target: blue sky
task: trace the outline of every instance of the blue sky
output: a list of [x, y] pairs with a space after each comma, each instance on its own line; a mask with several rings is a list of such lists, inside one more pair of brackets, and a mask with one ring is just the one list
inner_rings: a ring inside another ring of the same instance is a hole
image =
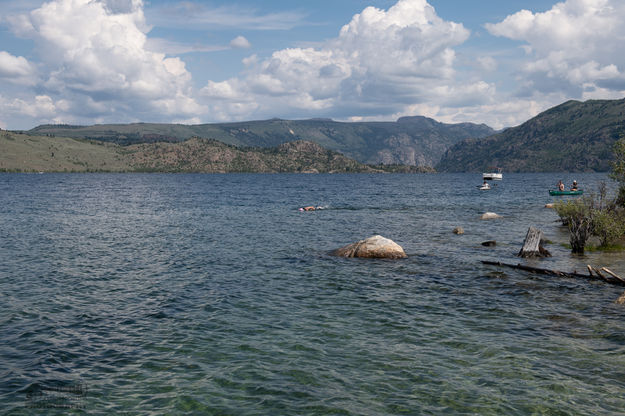
[[303, 2], [295, 1], [99, 0], [0, 0], [0, 128], [27, 129], [43, 123], [89, 124], [119, 122], [173, 122], [190, 124], [258, 119], [277, 117], [291, 119], [326, 117], [344, 121], [391, 120], [408, 115], [424, 115], [445, 122], [478, 122], [497, 128], [516, 125], [544, 110], [570, 99], [616, 99], [625, 96], [625, 26], [625, 3], [620, 0], [498, 0], [351, 0]]

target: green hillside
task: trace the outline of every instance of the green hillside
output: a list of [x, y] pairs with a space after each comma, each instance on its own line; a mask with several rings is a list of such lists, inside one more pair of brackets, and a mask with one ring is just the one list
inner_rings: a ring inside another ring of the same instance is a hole
[[175, 143], [162, 142], [137, 144], [125, 146], [99, 141], [57, 137], [27, 135], [1, 131], [0, 136], [0, 172], [204, 172], [209, 173], [254, 172], [272, 173], [278, 172], [325, 173], [363, 172], [373, 173], [382, 172], [416, 172], [429, 171], [423, 168], [404, 166], [371, 166], [360, 163], [339, 153], [325, 149], [315, 143], [302, 141], [288, 142], [272, 148], [242, 148], [212, 140], [195, 138]]
[[295, 120], [286, 120], [276, 119], [233, 123], [190, 125], [145, 123], [89, 126], [45, 125], [30, 130], [27, 134], [57, 136], [99, 140], [125, 145], [156, 142], [173, 142], [182, 141], [192, 137], [198, 137], [217, 140], [227, 144], [252, 147], [275, 147], [283, 143], [299, 140], [314, 142], [327, 149], [337, 151], [362, 163], [371, 164], [395, 164], [421, 166], [432, 166], [437, 163], [442, 155], [449, 146], [469, 137], [484, 137], [494, 132], [489, 126], [468, 123], [454, 124], [446, 124], [424, 117], [404, 117], [395, 122], [370, 122], [348, 123], [338, 122], [327, 119]]
[[461, 142], [453, 146], [446, 152], [437, 166], [437, 170], [454, 172], [467, 171], [484, 171], [496, 165], [509, 172], [537, 172], [560, 171], [578, 172], [589, 171], [609, 171], [612, 157], [612, 146], [618, 138], [625, 134], [625, 99], [622, 100], [590, 100], [585, 102], [569, 101], [544, 112], [517, 127], [508, 129], [501, 133], [482, 139], [472, 139]]
[[0, 171], [7, 172], [36, 172], [40, 171], [69, 172], [104, 171], [116, 172], [130, 170], [131, 168], [126, 157], [118, 151], [119, 146], [109, 143], [68, 138], [33, 136], [13, 133], [5, 131], [0, 131]]

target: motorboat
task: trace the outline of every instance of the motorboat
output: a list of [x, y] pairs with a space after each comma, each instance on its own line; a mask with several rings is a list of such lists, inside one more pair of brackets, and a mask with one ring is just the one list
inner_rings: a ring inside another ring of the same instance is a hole
[[502, 180], [502, 168], [496, 168], [496, 171], [487, 172], [482, 175], [484, 180]]

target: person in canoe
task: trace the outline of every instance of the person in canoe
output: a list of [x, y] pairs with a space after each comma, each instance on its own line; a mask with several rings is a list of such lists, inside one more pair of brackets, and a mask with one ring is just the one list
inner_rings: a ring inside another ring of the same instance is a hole
[[571, 191], [578, 191], [578, 187], [576, 179], [575, 181], [574, 179], [573, 184], [571, 188]]
[[564, 191], [565, 187], [563, 182], [561, 181], [563, 180], [559, 180], [558, 184], [557, 185], [557, 189], [560, 191]]

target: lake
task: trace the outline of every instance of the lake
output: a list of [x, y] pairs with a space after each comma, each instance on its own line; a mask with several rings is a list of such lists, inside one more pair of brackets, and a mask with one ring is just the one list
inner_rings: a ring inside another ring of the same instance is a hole
[[[537, 275], [481, 264], [484, 259], [569, 271], [585, 271], [587, 263], [625, 274], [625, 253], [590, 252], [578, 257], [567, 248], [568, 232], [559, 225], [555, 212], [543, 206], [556, 199], [546, 192], [561, 178], [568, 186], [575, 178], [587, 194], [608, 178], [605, 174], [506, 174], [490, 191], [479, 191], [480, 174], [352, 175], [259, 174], [0, 174], [0, 409], [10, 415], [48, 414], [133, 415], [159, 414], [256, 415], [353, 415], [448, 414], [517, 415], [622, 414], [625, 404], [625, 307], [614, 303], [625, 288], [587, 280]], [[384, 235], [401, 245], [410, 257], [402, 260], [345, 259], [328, 256], [329, 251], [376, 234]], [[515, 257], [531, 224], [544, 231], [552, 258], [525, 260]], [[479, 220], [486, 211], [500, 213], [500, 220]], [[299, 212], [299, 206], [323, 206], [323, 211]], [[464, 227], [464, 236], [451, 233], [455, 226]], [[497, 240], [494, 248], [480, 245], [485, 240]]]

